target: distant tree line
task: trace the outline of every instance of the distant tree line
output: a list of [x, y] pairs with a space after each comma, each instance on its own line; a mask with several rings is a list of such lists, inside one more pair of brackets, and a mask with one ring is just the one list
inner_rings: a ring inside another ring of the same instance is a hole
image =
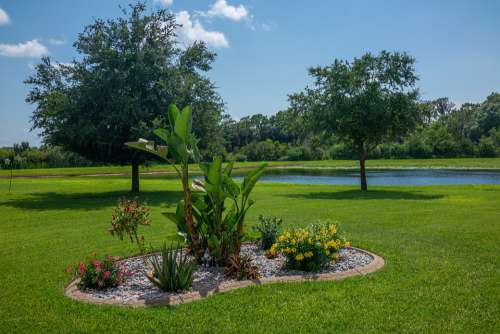
[[[385, 141], [380, 144], [369, 154], [370, 158], [418, 158], [483, 157], [500, 156], [500, 93], [494, 93], [481, 103], [466, 103], [457, 107], [447, 98], [419, 102], [421, 119], [415, 130], [397, 140]], [[332, 133], [319, 134], [312, 130], [306, 117], [293, 107], [270, 116], [260, 114], [244, 117], [238, 121], [227, 119], [223, 125], [224, 145], [228, 160], [245, 161], [278, 160], [357, 159], [357, 153], [354, 144], [347, 144]]]
[[0, 168], [5, 169], [49, 168], [58, 167], [82, 167], [95, 166], [96, 163], [86, 159], [75, 153], [63, 150], [61, 147], [40, 146], [39, 148], [35, 147], [31, 147], [28, 142], [15, 143], [12, 147], [6, 147], [0, 148]]

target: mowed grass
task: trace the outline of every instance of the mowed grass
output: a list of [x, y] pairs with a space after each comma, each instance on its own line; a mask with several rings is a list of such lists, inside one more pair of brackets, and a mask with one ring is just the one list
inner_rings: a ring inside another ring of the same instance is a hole
[[[248, 215], [248, 226], [256, 222], [258, 214], [282, 216], [287, 226], [303, 226], [321, 219], [337, 219], [353, 245], [370, 250], [384, 257], [387, 265], [381, 270], [366, 276], [350, 278], [342, 281], [282, 284], [251, 287], [213, 296], [201, 301], [173, 307], [160, 307], [144, 309], [90, 305], [73, 301], [62, 295], [69, 278], [65, 272], [66, 267], [93, 251], [99, 254], [128, 255], [135, 253], [133, 246], [107, 235], [112, 208], [120, 196], [128, 195], [130, 180], [119, 177], [75, 177], [43, 179], [14, 179], [12, 194], [7, 194], [8, 180], [0, 180], [0, 333], [47, 332], [65, 333], [92, 332], [250, 333], [275, 332], [337, 332], [360, 333], [396, 332], [469, 333], [473, 332], [494, 333], [500, 329], [500, 186], [371, 187], [368, 193], [362, 194], [354, 187], [293, 185], [262, 183], [257, 186], [252, 196], [257, 202]], [[179, 185], [176, 181], [159, 178], [143, 178], [140, 198], [148, 202], [152, 210], [152, 227], [144, 229], [146, 238], [156, 247], [164, 240], [175, 240], [175, 226], [166, 222], [160, 213], [180, 198]]]
[[[500, 158], [453, 158], [449, 159], [390, 159], [368, 160], [366, 164], [368, 169], [401, 168], [440, 168], [481, 169], [500, 169]], [[18, 177], [41, 176], [69, 176], [111, 174], [130, 174], [131, 166], [101, 166], [99, 167], [57, 168], [31, 169], [19, 169], [13, 171], [13, 176]], [[285, 167], [308, 168], [333, 168], [331, 169], [359, 168], [359, 162], [356, 160], [322, 160], [318, 161], [275, 161], [269, 162], [269, 168], [281, 168]], [[170, 165], [161, 165], [141, 166], [140, 172], [144, 173], [169, 172], [175, 172]], [[261, 162], [238, 162], [234, 164], [236, 169], [244, 169], [258, 166]], [[0, 170], [0, 178], [5, 178], [10, 177], [11, 170]], [[198, 165], [192, 165], [190, 170], [194, 171], [198, 170]]]

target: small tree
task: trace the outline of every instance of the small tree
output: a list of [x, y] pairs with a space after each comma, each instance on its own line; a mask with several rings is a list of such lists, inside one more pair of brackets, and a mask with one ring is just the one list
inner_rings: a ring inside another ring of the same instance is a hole
[[401, 137], [416, 126], [421, 119], [419, 113], [421, 109], [416, 107], [418, 92], [414, 87], [418, 79], [414, 72], [414, 58], [405, 53], [391, 53], [383, 50], [378, 56], [368, 53], [359, 58], [355, 58], [352, 62], [339, 60], [335, 60], [333, 64], [325, 67], [314, 67], [309, 69], [309, 74], [315, 79], [313, 88], [307, 87], [304, 92], [289, 96], [292, 110], [301, 109], [315, 132], [320, 132], [333, 134], [356, 148], [359, 158], [361, 191], [367, 191], [365, 163], [369, 153], [384, 140], [393, 140]]

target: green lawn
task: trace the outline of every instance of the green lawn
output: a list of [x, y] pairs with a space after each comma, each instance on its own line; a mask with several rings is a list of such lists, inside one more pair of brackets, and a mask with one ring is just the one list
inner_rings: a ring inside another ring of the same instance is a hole
[[[193, 333], [198, 332], [231, 333], [294, 332], [348, 332], [352, 333], [385, 332], [445, 333], [498, 332], [500, 325], [500, 186], [371, 187], [369, 193], [361, 194], [356, 187], [258, 184], [252, 197], [258, 201], [249, 213], [248, 224], [255, 222], [258, 214], [280, 215], [287, 225], [305, 225], [320, 219], [337, 219], [354, 244], [385, 257], [386, 265], [382, 270], [363, 277], [356, 277], [336, 282], [295, 283], [251, 287], [214, 296], [201, 301], [178, 306], [143, 309], [89, 305], [73, 301], [63, 296], [63, 289], [68, 280], [64, 268], [94, 250], [100, 254], [129, 255], [135, 251], [129, 244], [110, 237], [107, 233], [111, 209], [119, 197], [128, 193], [130, 180], [120, 177], [72, 177], [74, 178], [15, 179], [12, 194], [7, 194], [8, 180], [0, 180], [0, 333], [46, 332], [71, 333], [96, 331], [113, 333], [152, 332]], [[164, 238], [173, 239], [176, 231], [159, 213], [168, 205], [180, 198], [178, 182], [156, 178], [143, 178], [141, 197], [152, 206], [152, 226], [145, 232], [147, 240], [158, 246]], [[499, 159], [493, 159], [486, 165], [499, 166]]]
[[[367, 168], [445, 168], [500, 169], [500, 158], [454, 158], [452, 159], [401, 159], [379, 160], [367, 160]], [[61, 168], [31, 169], [13, 170], [13, 176], [71, 176], [101, 174], [129, 174], [131, 166], [104, 166], [101, 167]], [[359, 168], [359, 163], [355, 160], [322, 160], [320, 161], [274, 161], [269, 163], [270, 167], [296, 167], [319, 168]], [[173, 172], [173, 169], [167, 165], [156, 165], [147, 167], [141, 167], [141, 172]], [[257, 166], [259, 162], [238, 162], [235, 167], [238, 168], [245, 168]], [[10, 170], [0, 170], [0, 178], [5, 177], [10, 177]], [[198, 166], [194, 165], [191, 169], [196, 170]]]

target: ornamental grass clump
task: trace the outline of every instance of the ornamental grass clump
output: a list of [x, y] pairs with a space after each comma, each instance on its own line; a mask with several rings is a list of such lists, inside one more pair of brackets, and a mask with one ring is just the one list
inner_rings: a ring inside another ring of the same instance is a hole
[[82, 261], [74, 268], [69, 266], [66, 271], [73, 274], [76, 277], [81, 278], [77, 286], [80, 288], [104, 289], [118, 286], [125, 280], [127, 273], [124, 267], [119, 264], [120, 257], [107, 256], [103, 259], [100, 260], [96, 258], [96, 254], [94, 252], [88, 261]]
[[161, 262], [157, 256], [153, 256], [151, 262], [153, 269], [151, 273], [146, 274], [146, 276], [155, 286], [164, 291], [173, 292], [187, 290], [192, 286], [193, 278], [193, 273], [196, 267], [194, 262], [189, 258], [188, 254], [184, 253], [179, 246], [175, 247], [172, 246], [168, 247], [164, 243], [161, 250]]
[[332, 261], [337, 261], [339, 257], [338, 251], [342, 248], [349, 246], [349, 242], [339, 235], [336, 223], [318, 223], [305, 228], [294, 228], [285, 230], [283, 234], [278, 237], [277, 243], [272, 246], [270, 251], [280, 251], [286, 258], [286, 264], [289, 269], [308, 271], [314, 271], [319, 269]]

